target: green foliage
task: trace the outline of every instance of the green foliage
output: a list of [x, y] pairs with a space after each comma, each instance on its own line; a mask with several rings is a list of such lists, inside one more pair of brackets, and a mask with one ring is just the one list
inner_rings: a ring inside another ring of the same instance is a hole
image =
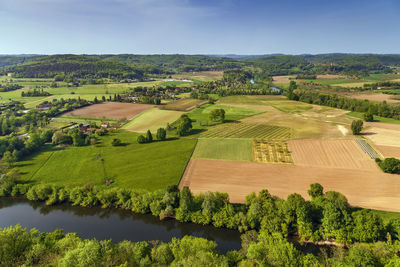
[[180, 136], [186, 136], [190, 134], [192, 127], [192, 122], [190, 118], [185, 114], [183, 114], [178, 121], [176, 128], [177, 134]]
[[353, 238], [362, 242], [375, 242], [382, 239], [384, 234], [384, 227], [382, 219], [377, 215], [368, 210], [360, 210], [352, 214], [354, 221]]
[[149, 144], [150, 143], [153, 141], [153, 137], [151, 131], [149, 130], [147, 130], [146, 135], [146, 140]]
[[157, 131], [156, 138], [157, 136], [157, 140], [162, 141], [166, 140], [166, 137], [167, 133], [165, 129], [163, 128], [159, 128]]
[[366, 112], [368, 113], [364, 113], [363, 117], [366, 122], [372, 122], [374, 121], [374, 117], [372, 113], [373, 112]]
[[147, 140], [145, 136], [141, 135], [140, 134], [137, 138], [137, 142], [140, 144], [148, 143], [147, 142]]
[[387, 173], [400, 174], [400, 160], [395, 158], [385, 158], [383, 161], [377, 162], [380, 167], [383, 171]]
[[113, 145], [111, 146], [121, 146], [122, 145], [122, 141], [120, 139], [116, 138], [113, 139], [111, 144]]
[[224, 122], [225, 118], [225, 110], [223, 109], [213, 109], [215, 110], [211, 110], [211, 112], [209, 114], [209, 118], [211, 121], [215, 121]]
[[354, 120], [351, 125], [351, 128], [353, 135], [359, 135], [361, 132], [363, 128], [363, 121], [361, 120]]
[[308, 194], [313, 198], [315, 198], [323, 196], [323, 188], [319, 183], [315, 183], [310, 185], [310, 189], [308, 190]]

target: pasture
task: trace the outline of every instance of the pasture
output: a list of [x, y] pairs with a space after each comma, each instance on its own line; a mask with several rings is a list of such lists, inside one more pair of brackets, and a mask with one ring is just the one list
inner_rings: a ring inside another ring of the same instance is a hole
[[149, 129], [154, 133], [159, 128], [165, 128], [167, 125], [167, 123], [171, 123], [177, 120], [184, 112], [168, 110], [161, 110], [157, 108], [151, 108], [142, 113], [124, 125], [123, 124], [122, 129], [134, 132], [145, 132]]
[[[178, 139], [146, 144], [136, 144], [137, 134], [125, 131], [120, 131], [101, 137], [99, 144], [92, 146], [57, 148], [49, 146], [43, 151], [17, 163], [16, 167], [21, 174], [20, 180], [34, 184], [41, 183], [53, 183], [59, 185], [82, 185], [89, 184], [104, 185], [106, 180], [112, 180], [115, 186], [126, 188], [154, 190], [165, 188], [169, 185], [177, 184], [193, 151], [196, 141], [189, 139]], [[122, 146], [115, 147], [110, 145], [113, 138], [119, 138], [123, 142]]]
[[104, 102], [106, 103], [96, 104], [77, 109], [64, 114], [66, 116], [78, 117], [83, 118], [101, 118], [122, 119], [128, 119], [133, 117], [154, 106], [153, 105], [139, 104], [126, 103], [112, 102]]
[[252, 161], [251, 150], [251, 139], [230, 139], [226, 138], [210, 139], [205, 139], [201, 138], [198, 141], [192, 157], [194, 158], [205, 159], [231, 160], [236, 161]]

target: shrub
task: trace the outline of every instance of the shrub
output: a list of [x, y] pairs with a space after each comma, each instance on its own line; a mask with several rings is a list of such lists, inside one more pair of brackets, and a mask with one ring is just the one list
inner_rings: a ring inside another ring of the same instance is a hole
[[150, 130], [149, 129], [146, 133], [146, 139], [148, 143], [151, 143], [153, 140], [152, 134]]
[[368, 122], [372, 122], [374, 119], [373, 114], [370, 112], [366, 112], [368, 113], [364, 113], [363, 118], [364, 116], [364, 120]]

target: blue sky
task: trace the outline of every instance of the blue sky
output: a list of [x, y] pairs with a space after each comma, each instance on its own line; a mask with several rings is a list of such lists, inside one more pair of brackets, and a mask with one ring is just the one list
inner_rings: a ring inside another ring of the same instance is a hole
[[281, 53], [289, 54], [342, 52], [351, 53], [400, 53], [400, 0], [230, 0], [0, 0], [0, 54], [36, 53], [41, 54], [72, 53], [80, 54], [84, 53], [93, 54], [107, 53], [162, 54], [176, 53], [185, 54], [258, 54]]

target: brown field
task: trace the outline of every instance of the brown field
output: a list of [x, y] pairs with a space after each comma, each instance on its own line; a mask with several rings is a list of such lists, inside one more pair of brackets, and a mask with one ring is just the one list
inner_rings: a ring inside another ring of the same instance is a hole
[[298, 193], [309, 200], [307, 192], [311, 183], [319, 182], [326, 191], [333, 190], [343, 193], [348, 199], [351, 205], [366, 208], [400, 212], [400, 180], [398, 175], [385, 174], [378, 167], [366, 170], [360, 169], [347, 169], [301, 166], [286, 164], [272, 164], [248, 162], [191, 159], [179, 187], [188, 186], [196, 194], [212, 191], [227, 192], [232, 202], [243, 203], [246, 195], [252, 192], [258, 192], [262, 189], [268, 189], [270, 193], [279, 197], [285, 198], [292, 193]]
[[346, 76], [333, 74], [320, 74], [322, 75], [317, 75], [317, 79], [337, 79], [346, 78]]
[[287, 142], [281, 141], [252, 140], [252, 147], [253, 161], [257, 162], [268, 163], [293, 163], [293, 162], [288, 146]]
[[113, 102], [105, 102], [107, 103], [96, 104], [85, 107], [69, 112], [63, 115], [71, 116], [75, 116], [85, 118], [109, 118], [118, 119], [127, 118], [131, 118], [152, 107], [152, 105], [140, 104], [123, 103]]
[[400, 147], [388, 146], [376, 146], [376, 147], [386, 159], [386, 157], [391, 157], [400, 158]]
[[162, 109], [170, 110], [185, 111], [189, 111], [194, 109], [207, 102], [206, 100], [190, 99], [182, 99], [168, 103], [164, 106], [159, 107]]
[[351, 169], [376, 169], [376, 164], [360, 147], [354, 140], [292, 140], [288, 142], [290, 152], [291, 152], [295, 165], [302, 166]]
[[391, 95], [380, 93], [378, 94], [365, 94], [355, 95], [351, 95], [352, 98], [361, 99], [365, 100], [364, 99], [372, 101], [381, 102], [385, 101], [388, 103], [398, 103], [399, 101], [400, 100], [392, 99], [393, 96]]
[[400, 125], [392, 125], [397, 127], [388, 126], [384, 124], [381, 125], [383, 126], [380, 125], [376, 127], [369, 128], [363, 132], [364, 136], [369, 139], [376, 145], [381, 146], [385, 146], [400, 147], [400, 130], [395, 129], [400, 127]]
[[297, 76], [295, 75], [286, 75], [284, 76], [273, 76], [273, 82], [276, 83], [283, 83], [281, 84], [289, 83], [291, 78], [295, 78]]

